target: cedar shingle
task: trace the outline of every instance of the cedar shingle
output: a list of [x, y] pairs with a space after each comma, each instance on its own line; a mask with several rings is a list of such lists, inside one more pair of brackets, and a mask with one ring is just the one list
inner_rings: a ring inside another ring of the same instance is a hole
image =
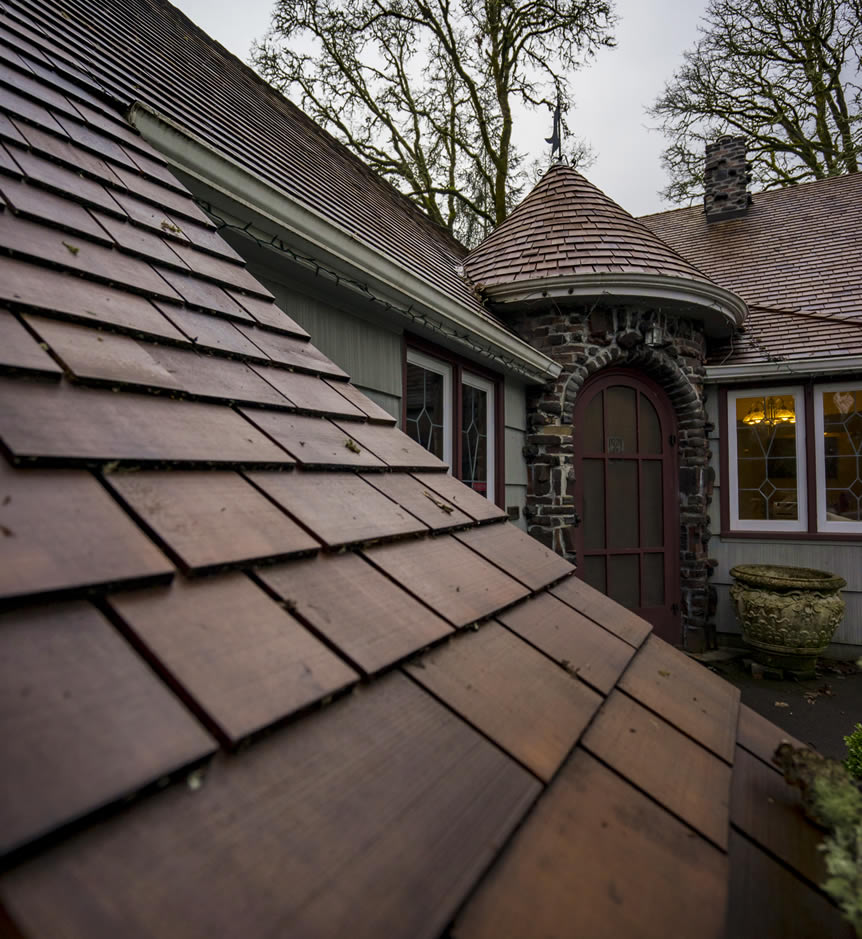
[[5, 600], [55, 592], [81, 591], [91, 587], [122, 583], [164, 582], [173, 575], [173, 566], [116, 504], [89, 473], [78, 470], [15, 470], [3, 460], [0, 464], [0, 598]]
[[574, 570], [573, 566], [559, 555], [544, 546], [514, 525], [505, 523], [475, 528], [456, 534], [457, 539], [535, 592]]
[[642, 704], [655, 711], [676, 727], [729, 763], [733, 763], [740, 693], [737, 688], [663, 641], [650, 636], [621, 678], [619, 686]]
[[49, 386], [0, 378], [0, 438], [10, 453], [17, 457], [80, 463], [98, 463], [111, 461], [208, 463], [214, 465], [237, 464], [293, 464], [291, 458], [235, 412], [220, 405], [177, 401], [141, 395], [71, 387], [65, 383]]
[[428, 538], [367, 549], [364, 555], [400, 585], [437, 611], [456, 627], [465, 626], [499, 611], [527, 594], [527, 589], [460, 543], [452, 535], [443, 535], [433, 539]]
[[447, 473], [413, 473], [414, 478], [431, 492], [462, 511], [472, 519], [478, 521], [487, 521], [505, 518], [507, 514], [492, 502], [471, 488]]
[[141, 472], [108, 475], [104, 480], [163, 545], [165, 550], [184, 571], [195, 573], [232, 564], [257, 562], [309, 551], [319, 547], [319, 543], [238, 474], [219, 472]]
[[411, 475], [399, 472], [377, 474], [369, 474], [365, 477], [366, 481], [400, 505], [435, 531], [440, 531], [471, 524], [471, 519], [445, 499], [431, 492], [424, 485]]
[[217, 760], [196, 792], [177, 786], [9, 873], [3, 895], [12, 916], [34, 935], [116, 936], [119, 927], [128, 939], [164, 934], [165, 923], [178, 924], [187, 935], [350, 936], [362, 939], [396, 936], [426, 939], [436, 938], [537, 795], [539, 784], [525, 771], [402, 675], [389, 675], [366, 690], [304, 719], [287, 733], [272, 735], [233, 760]]
[[0, 309], [0, 370], [11, 370], [58, 379], [62, 374], [62, 370], [24, 327], [12, 314]]
[[107, 804], [126, 797], [167, 774], [206, 756], [215, 748], [211, 739], [104, 618], [89, 603], [75, 602], [0, 614], [0, 742], [5, 770], [0, 775], [0, 853], [4, 853]]
[[232, 743], [350, 684], [358, 675], [243, 574], [234, 573], [195, 581], [177, 580], [168, 588], [113, 595], [108, 601], [159, 671], [206, 715], [220, 737]]
[[625, 935], [644, 939], [665, 939], [669, 936], [696, 936], [700, 939], [723, 939], [728, 866], [726, 855], [578, 747], [461, 913], [452, 930], [454, 939], [520, 939], [530, 936], [564, 939], [575, 934], [596, 939], [619, 939]]
[[414, 679], [546, 782], [553, 776], [602, 702], [601, 696], [546, 657], [497, 624], [491, 623], [481, 628], [477, 634], [468, 632], [408, 665], [408, 671]]
[[498, 618], [503, 624], [583, 680], [605, 694], [612, 689], [635, 652], [634, 648], [573, 609], [549, 593], [543, 593], [500, 614]]
[[331, 556], [321, 555], [261, 569], [256, 572], [257, 577], [279, 596], [289, 609], [295, 611], [367, 673], [372, 673], [449, 634], [452, 628], [442, 619], [356, 554], [348, 553]]
[[426, 531], [426, 526], [401, 508], [388, 498], [368, 485], [360, 475], [348, 472], [322, 474], [298, 471], [291, 473], [252, 473], [247, 477], [275, 502], [297, 519], [328, 547], [337, 547], [342, 545]]
[[619, 691], [613, 691], [582, 739], [582, 746], [726, 852], [728, 839], [731, 768], [714, 755]]

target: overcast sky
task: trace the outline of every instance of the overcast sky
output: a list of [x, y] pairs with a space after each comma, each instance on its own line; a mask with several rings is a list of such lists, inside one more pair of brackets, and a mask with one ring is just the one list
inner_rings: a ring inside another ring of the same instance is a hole
[[[664, 140], [660, 132], [647, 130], [651, 121], [645, 112], [682, 60], [682, 52], [694, 43], [696, 27], [707, 0], [616, 0], [619, 17], [616, 49], [602, 51], [594, 62], [574, 77], [576, 109], [568, 119], [573, 132], [590, 140], [598, 158], [586, 175], [634, 216], [668, 208], [656, 194], [666, 183], [659, 159]], [[215, 39], [246, 62], [252, 40], [267, 30], [272, 0], [230, 0], [172, 0], [181, 10]], [[550, 119], [546, 113], [516, 129], [521, 148], [527, 149], [532, 141], [550, 136]]]

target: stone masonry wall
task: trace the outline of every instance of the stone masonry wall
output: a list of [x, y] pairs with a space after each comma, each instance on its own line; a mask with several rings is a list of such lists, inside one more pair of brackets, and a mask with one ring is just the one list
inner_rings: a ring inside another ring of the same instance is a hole
[[711, 610], [707, 545], [710, 536], [708, 510], [712, 489], [703, 394], [705, 338], [698, 324], [645, 307], [625, 306], [555, 308], [551, 311], [522, 314], [510, 322], [524, 339], [563, 366], [558, 381], [528, 398], [528, 436], [525, 451], [528, 467], [527, 524], [530, 534], [574, 562], [574, 505], [573, 420], [575, 399], [585, 381], [602, 369], [610, 366], [634, 368], [644, 373], [663, 388], [675, 409], [678, 425], [681, 609], [686, 647], [696, 651], [712, 644], [714, 630], [708, 626]]

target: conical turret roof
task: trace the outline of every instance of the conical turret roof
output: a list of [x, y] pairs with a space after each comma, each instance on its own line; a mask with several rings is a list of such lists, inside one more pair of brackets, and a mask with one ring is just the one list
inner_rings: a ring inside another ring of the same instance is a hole
[[558, 163], [551, 167], [534, 189], [500, 226], [463, 261], [466, 274], [490, 302], [508, 303], [550, 295], [620, 294], [630, 297], [637, 294], [654, 299], [658, 297], [696, 307], [722, 308], [719, 321], [740, 321], [746, 310], [741, 300], [720, 287], [568, 164]]

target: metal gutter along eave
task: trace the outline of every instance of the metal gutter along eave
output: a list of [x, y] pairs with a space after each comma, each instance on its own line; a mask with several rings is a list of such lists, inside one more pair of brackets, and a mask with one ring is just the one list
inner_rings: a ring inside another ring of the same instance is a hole
[[718, 384], [751, 381], [766, 378], [786, 378], [798, 375], [801, 380], [813, 375], [862, 373], [862, 356], [833, 356], [801, 359], [791, 359], [779, 361], [707, 366], [705, 381], [712, 384]]
[[514, 369], [531, 381], [541, 383], [556, 379], [561, 370], [560, 366], [524, 341], [472, 312], [423, 279], [359, 240], [348, 231], [301, 204], [252, 172], [243, 168], [195, 135], [142, 102], [135, 102], [129, 110], [128, 118], [145, 140], [158, 149], [169, 163], [189, 176], [221, 192], [229, 198], [334, 256], [346, 265], [362, 272], [413, 302], [475, 340], [486, 344], [518, 364]]

